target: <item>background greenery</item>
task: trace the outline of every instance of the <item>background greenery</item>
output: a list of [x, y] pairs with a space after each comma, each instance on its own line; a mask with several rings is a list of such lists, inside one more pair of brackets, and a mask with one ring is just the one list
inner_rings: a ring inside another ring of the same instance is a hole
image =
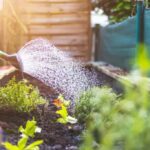
[[[98, 8], [100, 8], [104, 10], [104, 12], [109, 18], [110, 23], [120, 22], [121, 21], [125, 19], [129, 16], [131, 16], [135, 14], [135, 0], [92, 0], [93, 7], [93, 11], [94, 10]], [[148, 7], [150, 3], [150, 0], [145, 0], [146, 6]]]

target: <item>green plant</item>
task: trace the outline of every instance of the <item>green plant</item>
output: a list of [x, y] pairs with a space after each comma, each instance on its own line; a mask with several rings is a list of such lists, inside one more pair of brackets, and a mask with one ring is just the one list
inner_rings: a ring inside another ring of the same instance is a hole
[[70, 103], [70, 100], [65, 100], [63, 96], [63, 95], [60, 94], [57, 99], [54, 99], [53, 104], [57, 107], [59, 108], [60, 107], [63, 105], [64, 106], [69, 107]]
[[[103, 86], [105, 87], [98, 88], [100, 87], [95, 87], [83, 93], [81, 96], [77, 101], [76, 99], [75, 113], [76, 117], [77, 117], [79, 122], [82, 123], [84, 123], [91, 118], [91, 115], [95, 112], [99, 112], [102, 110], [100, 109], [105, 109], [106, 112], [109, 108], [107, 107], [111, 107], [112, 103], [114, 103], [117, 99], [117, 95], [111, 90], [113, 89]], [[105, 107], [101, 108], [102, 105], [105, 105]]]
[[60, 109], [56, 111], [56, 115], [57, 114], [60, 116], [57, 120], [57, 122], [64, 124], [70, 123], [73, 124], [77, 123], [77, 119], [73, 117], [71, 117], [68, 113], [67, 107], [68, 108], [70, 104], [70, 101], [69, 100], [65, 100], [63, 96], [61, 95], [59, 95], [58, 98], [53, 101], [53, 103], [55, 106], [59, 108]]
[[56, 111], [57, 112], [55, 113], [60, 115], [60, 118], [57, 119], [57, 122], [64, 124], [70, 123], [73, 124], [77, 123], [77, 119], [73, 117], [69, 116], [67, 109], [67, 107], [63, 105], [62, 105], [60, 110]]
[[113, 23], [119, 22], [124, 20], [128, 18], [130, 16], [131, 16], [132, 11], [131, 2], [126, 0], [122, 0], [117, 2], [116, 3], [111, 9], [111, 13], [109, 17], [110, 22]]
[[119, 22], [129, 17], [134, 11], [135, 13], [135, 1], [132, 0], [132, 2], [131, 4], [131, 0], [112, 0], [108, 1], [104, 0], [92, 0], [93, 4], [93, 7], [94, 9], [97, 8], [103, 9], [104, 13], [108, 16], [110, 22], [113, 23]]
[[[100, 109], [100, 112], [95, 112], [91, 114], [91, 118], [92, 119], [88, 120], [87, 129], [84, 134], [84, 141], [79, 150], [145, 150], [149, 149], [150, 145], [149, 138], [150, 140], [150, 99], [150, 90], [149, 92], [150, 79], [142, 76], [147, 75], [150, 69], [148, 64], [149, 60], [146, 54], [145, 47], [140, 49], [136, 59], [136, 64], [138, 68], [138, 71], [131, 73], [128, 77], [119, 79], [124, 86], [124, 91], [123, 95], [119, 99], [119, 100], [112, 104], [108, 99], [99, 105]], [[105, 107], [108, 111], [103, 111]], [[146, 63], [146, 66], [141, 65]]]
[[[80, 148], [83, 150], [91, 150], [95, 149], [102, 150], [109, 150], [107, 149], [115, 150], [119, 149], [120, 150], [146, 150], [150, 145], [149, 141], [150, 137], [150, 118], [149, 120], [150, 112], [150, 102], [149, 100], [150, 94], [148, 90], [149, 84], [146, 80], [142, 78], [138, 78], [138, 80], [135, 80], [135, 75], [132, 80], [133, 81], [134, 79], [134, 84], [126, 84], [125, 89], [125, 93], [120, 99], [120, 100], [113, 104], [108, 100], [103, 103], [101, 103], [100, 109], [101, 111], [92, 114], [91, 120], [89, 122], [88, 130], [86, 131], [85, 136], [85, 142], [83, 147]], [[103, 111], [104, 109], [105, 107], [107, 111]], [[93, 143], [96, 143], [94, 148]]]
[[37, 88], [35, 88], [30, 84], [28, 84], [26, 80], [20, 81], [21, 82], [16, 82], [16, 80], [14, 77], [13, 79], [9, 81], [9, 82], [5, 87], [1, 87], [0, 90], [0, 109], [4, 109], [6, 108], [14, 110], [20, 112], [29, 112], [35, 109], [39, 105], [46, 103], [46, 101], [41, 97]]
[[17, 145], [14, 145], [8, 142], [4, 142], [2, 145], [7, 149], [5, 150], [39, 150], [39, 145], [40, 145], [44, 142], [41, 140], [39, 140], [32, 143], [28, 145], [27, 144], [28, 141], [30, 137], [32, 138], [34, 137], [36, 132], [40, 132], [39, 133], [41, 132], [41, 128], [40, 128], [36, 125], [37, 123], [34, 119], [30, 121], [27, 121], [26, 126], [24, 129], [22, 126], [20, 126], [19, 131], [20, 133], [21, 131], [21, 138], [18, 142]]

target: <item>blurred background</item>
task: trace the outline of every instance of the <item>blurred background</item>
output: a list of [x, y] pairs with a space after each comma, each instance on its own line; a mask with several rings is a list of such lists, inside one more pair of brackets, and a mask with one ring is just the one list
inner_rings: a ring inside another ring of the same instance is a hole
[[[5, 52], [13, 53], [18, 51], [27, 41], [40, 37], [49, 39], [51, 43], [55, 44], [55, 45], [63, 50], [68, 52], [72, 56], [78, 59], [86, 61], [93, 60], [95, 51], [97, 35], [97, 27], [105, 26], [109, 24], [113, 24], [124, 20], [130, 16], [135, 14], [135, 0], [0, 0], [0, 49], [7, 51]], [[149, 3], [147, 0], [147, 6]]]

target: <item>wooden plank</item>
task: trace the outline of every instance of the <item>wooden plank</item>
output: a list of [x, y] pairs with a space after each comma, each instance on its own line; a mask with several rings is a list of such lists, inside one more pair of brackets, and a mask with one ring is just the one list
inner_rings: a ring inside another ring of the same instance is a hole
[[74, 56], [73, 58], [79, 62], [83, 63], [84, 62], [88, 62], [89, 61], [89, 57], [85, 56]]
[[44, 3], [42, 2], [47, 3], [70, 3], [79, 2], [77, 3], [84, 2], [88, 2], [88, 0], [25, 0], [28, 2], [40, 2]]
[[121, 78], [122, 76], [126, 76], [128, 73], [122, 69], [118, 67], [116, 67], [110, 64], [103, 62], [91, 62], [93, 63], [89, 63], [100, 71], [112, 78], [117, 79], [117, 80]]
[[79, 31], [77, 30], [81, 30], [88, 31], [88, 25], [77, 23], [75, 24], [66, 24], [62, 25], [56, 24], [58, 25], [53, 25], [45, 26], [44, 24], [42, 25], [31, 25], [28, 27], [29, 31], [37, 31], [38, 32], [40, 30], [50, 30], [48, 31], [55, 30], [53, 31], [58, 30], [75, 30], [73, 31], [78, 33]]
[[29, 29], [29, 34], [34, 35], [55, 35], [53, 34], [61, 35], [76, 34], [86, 34], [88, 31], [88, 27], [86, 26], [81, 25], [83, 24], [78, 24], [76, 25], [70, 25], [66, 26], [68, 25], [60, 26], [59, 25], [55, 26], [48, 27], [46, 26], [30, 26]]
[[29, 15], [32, 19], [32, 17], [35, 18], [33, 17], [38, 18], [44, 18], [59, 17], [63, 17], [61, 16], [65, 17], [67, 15], [75, 15], [73, 14], [87, 16], [90, 14], [89, 11], [77, 11], [63, 12], [59, 12], [45, 13], [32, 13], [26, 12], [22, 11], [24, 12], [20, 11], [21, 15], [24, 17], [29, 17]]
[[36, 3], [29, 3], [29, 4], [22, 6], [22, 9], [23, 13], [49, 13], [49, 14], [53, 13], [51, 14], [56, 13], [63, 13], [63, 12], [67, 13], [79, 11], [85, 11], [89, 10], [89, 7], [87, 3], [82, 3], [84, 4], [78, 3], [65, 3], [67, 4], [60, 3], [56, 4], [52, 3], [48, 4], [40, 3], [42, 4]]
[[38, 25], [42, 24], [49, 25], [49, 24], [51, 25], [55, 24], [53, 25], [58, 24], [68, 24], [81, 23], [86, 24], [88, 21], [88, 15], [90, 14], [86, 13], [76, 13], [70, 14], [70, 13], [68, 14], [64, 15], [66, 14], [51, 15], [52, 16], [42, 15], [44, 16], [40, 15], [33, 16], [31, 15], [26, 17], [27, 19], [25, 23], [25, 24], [30, 25]]
[[64, 52], [65, 52], [71, 56], [85, 56], [86, 55], [86, 51], [70, 51], [64, 50]]
[[1, 66], [0, 69], [0, 80], [4, 77], [17, 70], [16, 69], [16, 68], [12, 66]]
[[85, 52], [86, 56], [87, 54], [87, 52], [89, 52], [88, 46], [86, 45], [80, 45], [82, 46], [78, 45], [79, 46], [75, 45], [77, 46], [66, 45], [68, 46], [61, 45], [57, 45], [55, 46], [65, 51], [72, 51], [70, 52], [75, 51], [76, 51], [80, 53], [81, 52]]
[[[45, 38], [47, 39], [53, 44], [57, 47], [61, 48], [62, 50], [69, 51], [80, 51], [78, 52], [83, 51], [88, 52], [89, 50], [87, 43], [88, 42], [81, 44], [72, 44], [68, 43], [68, 39], [64, 40], [66, 42], [65, 44], [61, 43], [60, 44], [59, 41], [60, 37], [66, 38], [65, 37], [71, 38], [70, 34], [69, 36], [55, 36], [57, 35], [53, 36], [49, 37], [50, 36], [38, 36], [40, 37], [36, 36], [31, 36], [29, 40], [32, 40], [38, 38]], [[76, 37], [77, 36], [73, 35], [72, 39], [75, 37], [76, 40]], [[82, 36], [84, 40], [85, 37], [83, 36], [82, 35], [80, 39], [82, 39]], [[51, 40], [51, 37], [53, 38]], [[58, 41], [57, 39], [58, 37]], [[56, 42], [57, 40], [58, 42]], [[63, 43], [63, 40], [62, 41]]]
[[76, 33], [78, 32], [71, 31], [65, 32], [66, 31], [59, 33], [61, 32], [50, 32], [47, 30], [46, 29], [43, 33], [43, 31], [37, 32], [30, 32], [27, 34], [25, 34], [31, 36], [35, 36], [39, 37], [45, 35], [50, 35], [55, 36], [53, 35], [62, 36], [75, 35], [81, 35], [86, 33], [84, 31], [80, 32]]
[[[79, 35], [75, 36], [77, 35], [72, 35], [70, 36], [43, 36], [40, 38], [44, 38], [49, 39], [49, 41], [55, 45], [67, 45], [65, 46], [70, 45], [80, 45], [87, 44], [88, 40], [88, 37], [85, 35], [77, 36]], [[35, 36], [31, 36], [30, 39], [34, 39], [38, 37]]]

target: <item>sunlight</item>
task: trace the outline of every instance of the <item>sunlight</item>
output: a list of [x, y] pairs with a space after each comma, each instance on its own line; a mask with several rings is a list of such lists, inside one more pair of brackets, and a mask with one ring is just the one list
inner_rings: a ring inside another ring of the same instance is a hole
[[3, 8], [3, 0], [0, 0], [0, 10], [4, 9]]
[[96, 24], [100, 24], [101, 26], [105, 26], [109, 24], [108, 17], [108, 15], [107, 17], [101, 9], [100, 10], [96, 12], [94, 11], [91, 12], [91, 19], [92, 27], [96, 26], [94, 25]]

